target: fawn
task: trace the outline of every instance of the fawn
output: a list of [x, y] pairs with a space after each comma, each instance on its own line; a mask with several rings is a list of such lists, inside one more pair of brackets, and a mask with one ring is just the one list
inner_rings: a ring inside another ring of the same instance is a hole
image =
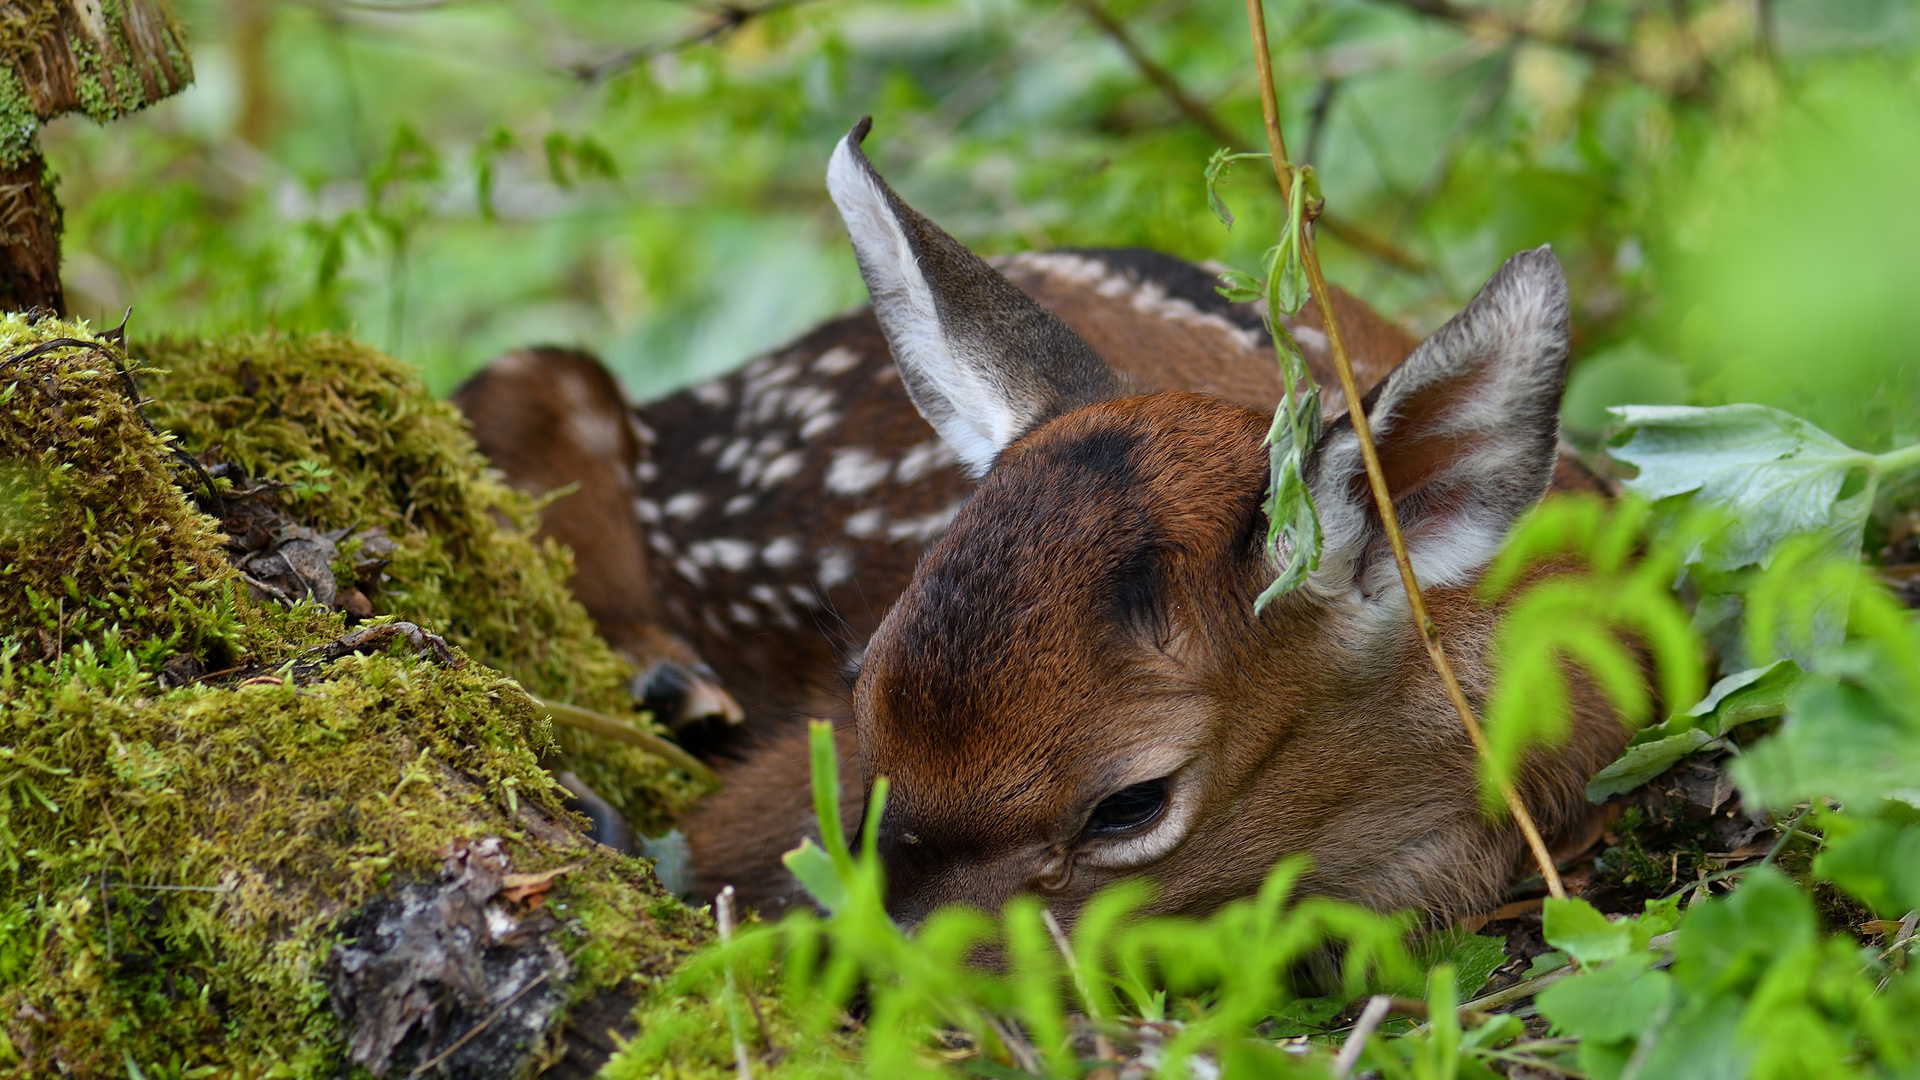
[[[875, 776], [892, 783], [879, 834], [893, 914], [908, 922], [952, 901], [993, 908], [1018, 892], [1038, 892], [1065, 917], [1098, 888], [1129, 874], [1153, 879], [1156, 911], [1200, 912], [1256, 890], [1270, 866], [1293, 852], [1312, 855], [1311, 890], [1443, 921], [1491, 908], [1525, 855], [1517, 830], [1480, 812], [1471, 748], [1418, 642], [1338, 395], [1307, 471], [1327, 543], [1309, 584], [1255, 614], [1254, 599], [1275, 573], [1264, 547], [1265, 431], [1280, 388], [1258, 309], [1219, 298], [1205, 269], [1148, 251], [1062, 251], [987, 263], [899, 200], [861, 152], [865, 121], [834, 150], [827, 178], [874, 302], [731, 376], [630, 411], [591, 359], [551, 349], [509, 354], [459, 392], [483, 449], [522, 487], [583, 486], [550, 509], [546, 528], [577, 551], [577, 591], [609, 636], [648, 668], [648, 692], [670, 722], [745, 718], [747, 735], [717, 745], [745, 756], [687, 823], [698, 890], [730, 883], [764, 913], [804, 899], [777, 859], [813, 829], [801, 716], [834, 718], [850, 822]], [[1392, 493], [1433, 618], [1471, 696], [1487, 691], [1486, 645], [1498, 611], [1473, 599], [1471, 588], [1512, 522], [1550, 488], [1595, 486], [1558, 446], [1558, 409], [1567, 358], [1567, 290], [1557, 262], [1545, 248], [1512, 257], [1462, 313], [1420, 345], [1346, 293], [1334, 292]], [[1582, 784], [1622, 748], [1627, 733], [1600, 699], [1582, 694], [1567, 744], [1529, 759], [1520, 791], [1550, 839], [1577, 839], [1592, 818]], [[1323, 387], [1334, 383], [1323, 331], [1311, 310], [1287, 324]]]

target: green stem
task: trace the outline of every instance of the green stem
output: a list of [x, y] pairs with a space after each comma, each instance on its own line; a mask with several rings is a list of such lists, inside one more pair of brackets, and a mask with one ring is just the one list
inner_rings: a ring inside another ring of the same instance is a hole
[[1920, 466], [1920, 443], [1871, 457], [1871, 468], [1877, 473], [1899, 472]]

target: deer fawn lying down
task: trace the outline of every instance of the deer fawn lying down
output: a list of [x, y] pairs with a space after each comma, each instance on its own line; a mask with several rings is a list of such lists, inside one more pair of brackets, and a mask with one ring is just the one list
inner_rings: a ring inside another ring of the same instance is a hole
[[[1294, 852], [1312, 855], [1311, 889], [1385, 910], [1412, 908], [1444, 920], [1492, 907], [1525, 855], [1517, 831], [1480, 813], [1472, 751], [1414, 632], [1347, 419], [1332, 417], [1308, 470], [1327, 545], [1310, 583], [1255, 615], [1254, 598], [1275, 574], [1264, 548], [1265, 433], [1279, 386], [1257, 312], [1218, 298], [1204, 270], [1148, 251], [1019, 255], [995, 269], [904, 204], [860, 153], [864, 122], [834, 152], [827, 177], [874, 302], [738, 373], [634, 412], [628, 427], [607, 378], [585, 358], [553, 351], [508, 355], [460, 393], [484, 448], [524, 487], [584, 486], [553, 506], [548, 528], [578, 552], [580, 595], [610, 634], [642, 659], [697, 673], [702, 656], [743, 705], [755, 745], [687, 824], [700, 889], [731, 883], [769, 913], [801, 898], [777, 857], [812, 830], [804, 737], [795, 715], [836, 718], [851, 821], [874, 777], [889, 776], [892, 792], [879, 832], [895, 916], [911, 921], [951, 901], [993, 908], [1017, 892], [1037, 892], [1065, 916], [1102, 885], [1137, 874], [1157, 883], [1157, 911], [1200, 912], [1256, 890], [1270, 866]], [[1510, 524], [1550, 487], [1591, 485], [1556, 449], [1567, 349], [1567, 300], [1559, 263], [1543, 248], [1511, 258], [1464, 311], [1419, 347], [1356, 300], [1336, 294], [1388, 479], [1430, 610], [1470, 696], [1486, 694], [1485, 648], [1496, 614], [1470, 590]], [[1580, 700], [1569, 744], [1531, 759], [1520, 789], [1548, 837], [1575, 838], [1590, 819], [1582, 784], [1621, 749], [1626, 733], [1595, 696]], [[1333, 382], [1323, 334], [1312, 315], [1290, 325], [1322, 385]], [[529, 464], [540, 460], [576, 459], [575, 473]]]

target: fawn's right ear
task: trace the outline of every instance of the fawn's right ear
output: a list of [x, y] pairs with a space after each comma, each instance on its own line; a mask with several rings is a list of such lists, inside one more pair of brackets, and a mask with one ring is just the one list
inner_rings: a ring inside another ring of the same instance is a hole
[[[1567, 371], [1569, 304], [1565, 275], [1549, 248], [1544, 247], [1511, 257], [1465, 309], [1424, 342], [1370, 394], [1365, 404], [1383, 472], [1420, 585], [1462, 585], [1492, 558], [1512, 523], [1548, 490], [1557, 457], [1560, 401]], [[1320, 564], [1311, 579], [1325, 594], [1343, 594], [1357, 585], [1361, 596], [1397, 595], [1397, 570], [1371, 493], [1351, 417], [1343, 417], [1329, 427], [1308, 466], [1308, 479], [1326, 538]]]
[[827, 174], [827, 187], [846, 224], [874, 308], [913, 402], [975, 477], [984, 474], [1004, 447], [1054, 416], [1125, 392], [1121, 378], [1072, 330], [964, 246], [902, 202], [877, 173], [859, 148], [871, 125], [869, 118], [861, 120], [835, 149]]

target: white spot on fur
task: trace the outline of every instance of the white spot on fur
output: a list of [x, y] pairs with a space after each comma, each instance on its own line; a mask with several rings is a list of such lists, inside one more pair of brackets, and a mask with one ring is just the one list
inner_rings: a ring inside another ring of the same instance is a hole
[[725, 441], [721, 435], [710, 435], [702, 440], [696, 447], [696, 453], [702, 456], [711, 457], [720, 452], [721, 448]]
[[759, 624], [759, 616], [747, 605], [737, 601], [729, 604], [728, 612], [733, 622], [745, 627], [753, 627]]
[[840, 417], [837, 412], [829, 410], [806, 420], [799, 430], [798, 434], [802, 440], [811, 440], [832, 429], [838, 424]]
[[641, 484], [650, 484], [658, 478], [659, 470], [657, 465], [650, 460], [642, 460], [634, 465], [632, 472], [634, 480]]
[[1138, 281], [1097, 259], [1066, 253], [1048, 252], [1044, 253], [1023, 253], [1010, 260], [1016, 264], [1089, 286], [1099, 295], [1125, 301], [1138, 312], [1168, 321], [1205, 328], [1228, 337], [1246, 351], [1261, 348], [1260, 335], [1217, 314], [1202, 311], [1187, 300], [1169, 296], [1159, 283]]
[[798, 475], [805, 468], [806, 456], [801, 451], [791, 451], [775, 458], [768, 462], [758, 479], [759, 486], [764, 489], [773, 487]]
[[686, 520], [694, 517], [706, 506], [706, 497], [698, 492], [681, 492], [668, 499], [664, 504], [662, 510], [666, 517]]
[[729, 499], [723, 506], [723, 513], [728, 516], [737, 516], [751, 509], [758, 497], [750, 493], [737, 495]]
[[697, 541], [688, 546], [688, 555], [697, 565], [705, 567], [718, 567], [733, 572], [743, 571], [752, 564], [757, 550], [755, 545], [742, 539], [720, 538]]
[[795, 584], [787, 587], [788, 595], [797, 603], [810, 608], [816, 608], [822, 606], [823, 602], [817, 593], [809, 587]]
[[782, 536], [771, 541], [762, 549], [760, 558], [767, 566], [775, 568], [787, 568], [797, 564], [803, 553], [803, 549], [797, 540], [790, 536]]
[[925, 543], [945, 534], [965, 501], [957, 501], [942, 509], [928, 514], [895, 522], [887, 528], [888, 539], [895, 541], [911, 540]]
[[736, 439], [727, 445], [725, 449], [720, 455], [717, 464], [722, 470], [733, 470], [741, 463], [752, 450], [752, 440], [743, 437]]
[[636, 498], [633, 505], [634, 513], [637, 519], [648, 525], [656, 525], [662, 520], [662, 508], [656, 501], [645, 498]]
[[912, 483], [938, 468], [954, 464], [958, 460], [951, 447], [938, 440], [931, 440], [912, 447], [903, 455], [895, 467], [894, 476], [900, 483]]
[[843, 447], [835, 452], [826, 471], [824, 484], [831, 493], [846, 496], [857, 496], [865, 493], [885, 480], [891, 471], [889, 463], [878, 458], [866, 449], [858, 447]]
[[683, 578], [697, 587], [705, 585], [704, 576], [700, 569], [691, 559], [683, 557], [674, 561], [674, 570]]
[[696, 401], [711, 408], [720, 408], [726, 406], [731, 401], [731, 391], [724, 378], [694, 386], [690, 392]]
[[837, 346], [824, 353], [814, 360], [812, 368], [816, 373], [827, 376], [841, 375], [861, 363], [861, 356], [843, 347]]
[[849, 555], [838, 549], [828, 549], [822, 553], [818, 564], [817, 579], [821, 589], [830, 589], [849, 582], [853, 579], [853, 565]]
[[748, 594], [750, 598], [764, 607], [778, 623], [791, 629], [799, 629], [799, 622], [777, 591], [771, 585], [759, 584], [752, 587]]
[[886, 526], [885, 514], [879, 508], [870, 508], [849, 516], [844, 523], [844, 529], [847, 534], [856, 538], [867, 539], [879, 536]]
[[674, 542], [668, 534], [661, 530], [656, 529], [649, 531], [647, 544], [650, 548], [664, 557], [671, 558], [676, 554]]

